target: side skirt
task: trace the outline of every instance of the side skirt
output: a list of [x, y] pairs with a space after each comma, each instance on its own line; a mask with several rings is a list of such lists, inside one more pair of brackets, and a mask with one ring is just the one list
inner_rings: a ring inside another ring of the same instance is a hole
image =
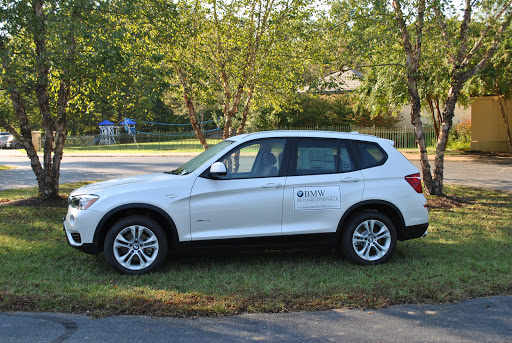
[[331, 248], [336, 246], [336, 233], [326, 233], [324, 234], [290, 235], [247, 238], [223, 239], [207, 240], [183, 242], [179, 242], [176, 247], [177, 252], [204, 251], [239, 251], [262, 250], [277, 250], [316, 247], [326, 247]]

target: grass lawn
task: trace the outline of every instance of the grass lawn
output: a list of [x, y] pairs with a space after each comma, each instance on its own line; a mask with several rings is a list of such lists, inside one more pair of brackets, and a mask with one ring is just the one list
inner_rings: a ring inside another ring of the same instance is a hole
[[[69, 153], [117, 153], [151, 153], [174, 152], [199, 152], [204, 151], [204, 149], [197, 139], [184, 139], [180, 140], [175, 140], [159, 142], [140, 143], [136, 144], [134, 143], [94, 146], [66, 147], [64, 150], [64, 154]], [[208, 146], [212, 146], [221, 141], [221, 139], [207, 139]]]
[[[512, 293], [512, 194], [457, 186], [447, 186], [446, 191], [450, 198], [431, 198], [429, 235], [424, 238], [398, 243], [396, 254], [388, 264], [371, 267], [355, 266], [331, 251], [319, 250], [300, 250], [185, 256], [170, 256], [162, 269], [154, 274], [138, 276], [122, 276], [109, 269], [102, 254], [93, 256], [82, 253], [68, 246], [62, 228], [61, 221], [67, 211], [63, 208], [11, 207], [8, 200], [27, 198], [36, 194], [36, 189], [0, 191], [0, 247], [0, 311], [52, 311], [88, 314], [98, 316], [117, 314], [131, 314], [161, 316], [225, 315], [246, 312], [271, 312], [313, 310], [348, 307], [368, 308], [404, 303], [453, 302], [473, 297]], [[68, 193], [79, 184], [62, 186], [62, 194]]]
[[13, 167], [0, 165], [0, 171], [8, 170], [13, 169], [15, 168]]

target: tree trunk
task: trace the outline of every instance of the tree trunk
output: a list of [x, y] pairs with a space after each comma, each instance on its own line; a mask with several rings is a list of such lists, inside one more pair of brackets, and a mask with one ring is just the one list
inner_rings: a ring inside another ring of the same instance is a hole
[[209, 149], [207, 142], [201, 129], [198, 123], [193, 102], [190, 95], [190, 90], [187, 83], [187, 79], [184, 69], [179, 68], [180, 79], [182, 84], [183, 90], [183, 95], [186, 106], [189, 114], [191, 125], [195, 132], [197, 138], [200, 142], [205, 150]]
[[49, 96], [48, 92], [49, 84], [48, 78], [49, 72], [49, 67], [46, 54], [46, 18], [43, 9], [43, 1], [39, 0], [34, 2], [33, 9], [38, 29], [35, 31], [34, 38], [36, 57], [37, 78], [35, 91], [44, 129], [45, 138], [42, 181], [39, 188], [39, 196], [45, 199], [49, 199], [58, 197], [59, 191], [59, 183], [57, 175], [59, 174], [59, 169], [55, 173], [54, 159], [52, 159], [52, 153], [54, 149], [54, 144], [56, 125], [54, 119], [51, 114]]
[[[2, 60], [3, 75], [5, 82], [10, 87], [10, 98], [13, 104], [14, 113], [20, 125], [20, 129], [21, 135], [16, 132], [16, 130], [7, 123], [2, 121], [1, 124], [20, 140], [24, 147], [30, 160], [32, 170], [34, 171], [40, 192], [43, 188], [44, 184], [44, 176], [43, 178], [44, 171], [42, 167], [38, 156], [32, 141], [32, 133], [29, 120], [26, 111], [25, 103], [21, 94], [16, 86], [10, 76], [10, 66], [6, 57]], [[1, 40], [0, 49], [3, 53], [5, 50], [5, 42]]]
[[[72, 77], [69, 69], [65, 69], [63, 73], [58, 93], [57, 106], [57, 115], [58, 119], [55, 129], [55, 148], [54, 152], [52, 170], [51, 169], [53, 181], [57, 188], [57, 193], [60, 179], [60, 169], [63, 153], [63, 149], [67, 135], [67, 110], [71, 88]], [[75, 62], [76, 46], [76, 41], [74, 27], [71, 28], [66, 41], [67, 50], [66, 54], [68, 64], [72, 66]], [[72, 14], [73, 21], [78, 21], [82, 10], [78, 8], [74, 8]]]
[[244, 91], [244, 84], [240, 83], [237, 88], [236, 92], [231, 103], [231, 94], [229, 90], [229, 84], [226, 73], [222, 71], [223, 78], [225, 77], [227, 78], [223, 79], [224, 87], [225, 98], [223, 110], [225, 120], [223, 134], [223, 139], [226, 139], [234, 135], [234, 131], [232, 125], [232, 118], [238, 111], [238, 107], [240, 104], [241, 98]]
[[431, 114], [435, 132], [436, 137], [436, 141], [439, 137], [439, 128], [438, 121], [436, 117], [436, 114], [432, 97], [429, 95], [427, 95], [427, 100]]
[[250, 85], [248, 90], [247, 97], [242, 114], [242, 119], [240, 124], [237, 130], [237, 135], [243, 134], [245, 130], [245, 127], [248, 115], [250, 103], [252, 99], [253, 95], [254, 85]]
[[498, 96], [498, 100], [500, 107], [502, 118], [504, 122], [506, 128], [508, 141], [509, 148], [509, 152], [511, 152], [512, 154], [512, 140], [511, 129], [509, 121], [509, 113], [508, 108], [506, 104], [506, 98], [502, 95], [496, 95]]
[[427, 193], [432, 195], [433, 185], [431, 171], [428, 156], [421, 118], [421, 104], [416, 82], [412, 76], [408, 76], [408, 88], [410, 97], [412, 101], [411, 116], [411, 122], [414, 127], [416, 140], [419, 149], [420, 157], [420, 164], [422, 172], [422, 178]]
[[444, 106], [442, 116], [443, 120], [441, 126], [440, 136], [437, 142], [434, 170], [433, 188], [430, 194], [437, 195], [442, 195], [443, 193], [444, 158], [450, 130], [451, 129], [453, 120], [455, 107], [463, 85], [461, 82], [456, 82], [450, 89], [449, 95]]
[[392, 5], [395, 11], [395, 17], [402, 36], [402, 43], [406, 57], [406, 63], [407, 83], [408, 91], [412, 106], [411, 111], [411, 122], [414, 127], [416, 140], [419, 148], [420, 158], [420, 163], [422, 172], [423, 182], [426, 189], [427, 193], [432, 194], [433, 186], [432, 177], [428, 157], [421, 118], [421, 103], [417, 83], [418, 73], [421, 57], [421, 50], [424, 20], [425, 4], [425, 0], [420, 0], [418, 6], [418, 15], [416, 23], [416, 41], [414, 47], [412, 46], [407, 27], [401, 7], [400, 0], [393, 0]]

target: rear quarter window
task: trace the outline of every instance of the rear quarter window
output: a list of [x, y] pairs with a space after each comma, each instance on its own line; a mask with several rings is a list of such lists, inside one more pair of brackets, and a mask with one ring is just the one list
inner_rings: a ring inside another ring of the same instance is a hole
[[383, 165], [386, 161], [388, 157], [386, 153], [377, 143], [360, 141], [353, 141], [354, 149], [356, 153], [360, 169], [365, 169]]

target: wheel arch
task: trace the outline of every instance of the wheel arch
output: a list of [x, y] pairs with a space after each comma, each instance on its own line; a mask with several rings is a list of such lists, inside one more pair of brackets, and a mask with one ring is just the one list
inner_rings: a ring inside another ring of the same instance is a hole
[[353, 216], [362, 211], [367, 210], [372, 210], [377, 211], [387, 217], [392, 221], [395, 226], [398, 236], [398, 240], [402, 240], [401, 237], [405, 227], [405, 221], [401, 212], [398, 207], [391, 203], [387, 201], [381, 200], [366, 200], [353, 205], [348, 209], [344, 213], [338, 225], [336, 236], [337, 241], [339, 242], [343, 230], [346, 222]]
[[169, 247], [176, 245], [179, 240], [176, 226], [173, 220], [166, 211], [154, 205], [143, 203], [134, 203], [130, 204], [122, 205], [111, 210], [101, 219], [96, 228], [94, 238], [94, 243], [97, 254], [102, 251], [105, 238], [109, 229], [115, 222], [124, 217], [132, 215], [141, 215], [146, 216], [158, 222], [158, 223], [164, 230], [167, 236]]

